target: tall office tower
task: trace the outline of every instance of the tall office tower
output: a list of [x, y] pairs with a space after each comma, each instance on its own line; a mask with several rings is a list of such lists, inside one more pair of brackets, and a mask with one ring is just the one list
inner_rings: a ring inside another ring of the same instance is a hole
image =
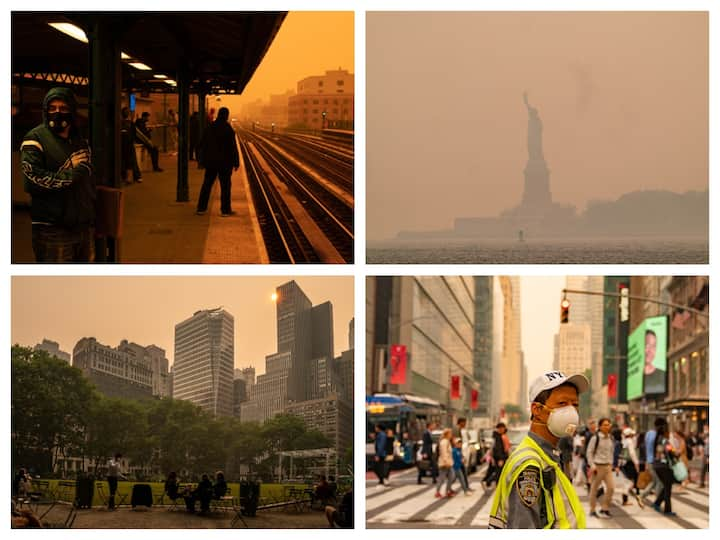
[[350, 348], [349, 350], [343, 351], [339, 357], [335, 358], [333, 374], [335, 387], [337, 388], [337, 392], [340, 399], [352, 404], [354, 397], [354, 349]]
[[355, 326], [355, 320], [356, 319], [352, 318], [349, 323], [348, 328], [348, 349], [354, 349]]
[[243, 409], [241, 416], [241, 421], [257, 421], [262, 422], [275, 416], [283, 411], [288, 402], [289, 374], [291, 370], [291, 355], [288, 351], [267, 356], [265, 373], [258, 376], [256, 382], [251, 388], [248, 394], [249, 398], [247, 405], [247, 410]]
[[193, 402], [214, 416], [231, 416], [233, 412], [234, 329], [234, 317], [222, 308], [215, 309], [197, 311], [192, 317], [175, 325], [175, 355], [173, 389], [173, 398]]
[[526, 400], [521, 387], [523, 370], [523, 356], [521, 348], [520, 305], [520, 282], [518, 277], [498, 276], [502, 292], [504, 309], [503, 314], [504, 325], [503, 332], [503, 361], [500, 369], [497, 393], [502, 406], [509, 404], [513, 405], [522, 406]]
[[474, 376], [481, 390], [478, 394], [478, 406], [477, 413], [479, 417], [491, 418], [493, 363], [493, 283], [495, 279], [493, 276], [475, 276], [475, 297], [473, 370]]
[[[405, 393], [436, 400], [445, 406], [449, 415], [470, 417], [472, 410], [472, 391], [478, 389], [474, 374], [474, 350], [475, 280], [469, 276], [379, 276], [368, 278], [368, 291], [374, 296], [366, 304], [369, 329], [367, 335], [371, 342], [367, 357], [372, 364], [370, 376], [372, 392], [382, 391], [401, 394]], [[402, 346], [407, 360], [404, 367], [393, 380], [389, 366], [392, 345]]]
[[589, 324], [580, 324], [569, 323], [561, 325], [557, 339], [557, 360], [558, 370], [569, 374], [582, 373], [591, 368], [591, 333]]
[[311, 321], [310, 310], [313, 305], [294, 280], [280, 286], [276, 289], [277, 299], [276, 307], [277, 319], [277, 353], [290, 353], [291, 365], [288, 386], [288, 397], [294, 401], [302, 401], [304, 398], [306, 378], [312, 354], [312, 340], [310, 339]]
[[312, 398], [313, 392], [313, 373], [317, 373], [317, 359], [325, 358], [329, 363], [333, 358], [334, 347], [333, 334], [333, 316], [332, 305], [329, 301], [313, 307], [311, 302], [294, 280], [277, 287], [277, 325], [278, 353], [290, 353], [290, 368], [287, 399], [291, 402], [297, 402]]

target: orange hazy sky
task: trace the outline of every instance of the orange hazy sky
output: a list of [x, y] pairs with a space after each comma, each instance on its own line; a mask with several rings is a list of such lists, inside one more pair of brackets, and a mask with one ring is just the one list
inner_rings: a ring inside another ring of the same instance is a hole
[[174, 328], [176, 324], [192, 316], [195, 311], [223, 306], [235, 319], [235, 367], [255, 366], [258, 374], [265, 371], [264, 357], [277, 351], [275, 305], [270, 297], [276, 287], [293, 278], [315, 306], [328, 300], [333, 304], [334, 322], [334, 342], [336, 355], [348, 348], [348, 324], [353, 317], [354, 294], [352, 277], [341, 276], [323, 277], [226, 277], [158, 277], [136, 276], [131, 277], [15, 276], [12, 280], [11, 338], [14, 345], [34, 346], [45, 338], [58, 342], [62, 350], [70, 353], [81, 337], [94, 337], [103, 344], [116, 347], [124, 338], [144, 346], [154, 344], [164, 349], [172, 365], [174, 350]]
[[252, 102], [258, 99], [267, 100], [271, 94], [281, 94], [291, 89], [296, 90], [297, 82], [309, 76], [322, 75], [328, 70], [343, 69], [354, 74], [354, 12], [328, 12], [294, 11], [288, 13], [278, 33], [265, 56], [242, 95], [238, 96], [222, 96], [222, 104], [230, 108], [232, 114], [237, 114], [242, 104]]
[[544, 153], [550, 172], [550, 186], [555, 202], [574, 205], [581, 210], [592, 200], [614, 200], [627, 191], [660, 189], [679, 192], [708, 189], [709, 47], [709, 18], [707, 12], [368, 12], [366, 21], [367, 133], [367, 234], [369, 241], [394, 237], [399, 230], [451, 229], [456, 217], [491, 217], [517, 205], [522, 197], [527, 151], [528, 112], [522, 98], [525, 91], [542, 119]]

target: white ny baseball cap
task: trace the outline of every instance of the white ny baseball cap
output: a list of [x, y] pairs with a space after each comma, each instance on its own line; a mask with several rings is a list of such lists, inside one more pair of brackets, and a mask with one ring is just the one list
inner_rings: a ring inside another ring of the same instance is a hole
[[567, 382], [572, 384], [577, 387], [578, 393], [586, 392], [589, 388], [589, 381], [583, 374], [576, 374], [569, 377], [560, 371], [550, 371], [541, 375], [534, 380], [530, 386], [529, 393], [529, 402], [532, 403], [541, 392], [557, 387]]

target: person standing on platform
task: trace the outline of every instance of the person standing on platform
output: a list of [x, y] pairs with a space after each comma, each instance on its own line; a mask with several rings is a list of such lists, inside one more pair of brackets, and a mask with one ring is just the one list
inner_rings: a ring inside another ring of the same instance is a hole
[[573, 485], [561, 469], [557, 445], [560, 438], [574, 433], [579, 423], [579, 393], [589, 390], [589, 382], [583, 375], [577, 374], [569, 377], [558, 371], [550, 371], [536, 378], [530, 386], [529, 397], [531, 412], [531, 425], [528, 434], [510, 455], [504, 465], [497, 485], [489, 519], [489, 528], [515, 529], [532, 528], [585, 529], [585, 515], [582, 505]]
[[43, 101], [43, 122], [26, 134], [21, 145], [21, 165], [24, 177], [24, 188], [31, 198], [32, 246], [38, 263], [91, 262], [94, 258], [93, 228], [96, 210], [95, 206], [96, 194], [90, 147], [85, 139], [81, 137], [76, 127], [77, 103], [74, 93], [69, 88], [57, 87], [49, 90]]
[[168, 109], [167, 114], [168, 145], [168, 149], [172, 155], [177, 155], [178, 124], [177, 116], [173, 109]]
[[189, 135], [188, 139], [189, 155], [189, 161], [197, 160], [197, 149], [200, 137], [200, 117], [198, 112], [194, 111], [190, 117], [189, 122]]
[[123, 107], [121, 111], [122, 120], [121, 123], [121, 177], [124, 183], [133, 183], [127, 179], [128, 170], [132, 170], [133, 180], [138, 183], [142, 183], [142, 176], [138, 165], [135, 151], [136, 127], [132, 119], [132, 114], [129, 108]]
[[159, 165], [159, 149], [152, 141], [152, 133], [153, 129], [148, 126], [148, 124], [150, 117], [150, 113], [146, 111], [141, 114], [141, 117], [136, 120], [136, 138], [145, 148], [149, 152], [154, 173], [155, 172], [162, 172], [163, 170]]
[[199, 147], [199, 162], [205, 170], [203, 184], [200, 191], [197, 207], [196, 214], [201, 215], [206, 214], [211, 190], [216, 178], [219, 176], [221, 192], [221, 217], [228, 217], [236, 214], [231, 207], [231, 171], [239, 169], [239, 156], [235, 132], [228, 122], [229, 116], [229, 108], [223, 107], [218, 110], [217, 118], [204, 132]]

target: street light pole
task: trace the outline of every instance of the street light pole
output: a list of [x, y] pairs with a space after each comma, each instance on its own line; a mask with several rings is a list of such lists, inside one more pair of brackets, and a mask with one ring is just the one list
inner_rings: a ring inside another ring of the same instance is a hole
[[[705, 312], [689, 306], [675, 303], [661, 301], [654, 298], [635, 295], [626, 295], [625, 298], [664, 306], [689, 312], [702, 317], [708, 318], [709, 314]], [[563, 294], [579, 294], [599, 296], [618, 298], [619, 299], [624, 296], [620, 293], [602, 292], [595, 291], [581, 290], [562, 289]]]

